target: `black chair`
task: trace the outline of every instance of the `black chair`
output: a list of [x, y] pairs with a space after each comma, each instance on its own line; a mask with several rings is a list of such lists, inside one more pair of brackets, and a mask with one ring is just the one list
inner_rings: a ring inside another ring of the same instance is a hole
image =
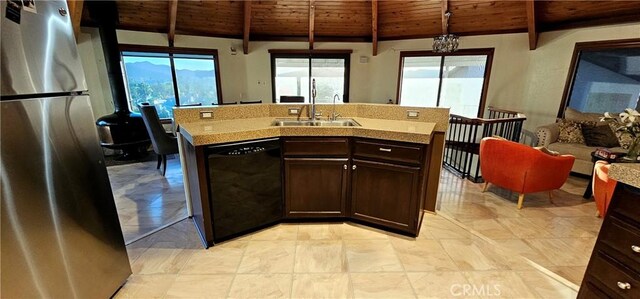
[[159, 119], [155, 106], [147, 105], [139, 105], [139, 109], [149, 135], [151, 139], [154, 151], [158, 156], [157, 170], [162, 163], [163, 165], [162, 175], [164, 176], [166, 172], [167, 162], [166, 155], [171, 154], [176, 154], [179, 152], [178, 147], [177, 138], [166, 133], [166, 132]]
[[240, 101], [240, 104], [261, 104], [262, 102], [262, 100], [257, 100], [259, 101]]
[[304, 103], [304, 99], [305, 100], [303, 96], [280, 96], [280, 103]]

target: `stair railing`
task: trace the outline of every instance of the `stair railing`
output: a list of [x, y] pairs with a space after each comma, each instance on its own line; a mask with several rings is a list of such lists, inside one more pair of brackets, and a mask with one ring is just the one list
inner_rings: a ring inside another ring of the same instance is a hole
[[499, 136], [512, 141], [519, 142], [521, 136], [523, 124], [526, 119], [526, 115], [516, 112], [492, 107], [488, 107], [488, 118], [472, 118], [454, 114], [450, 114], [449, 127], [445, 140], [444, 167], [460, 177], [469, 179], [474, 182], [482, 182], [479, 159], [479, 150], [481, 138], [495, 136]]

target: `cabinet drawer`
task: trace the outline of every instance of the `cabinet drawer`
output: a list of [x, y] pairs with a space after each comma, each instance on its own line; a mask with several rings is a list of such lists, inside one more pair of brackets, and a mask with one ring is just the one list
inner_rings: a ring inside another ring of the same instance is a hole
[[640, 230], [623, 223], [619, 220], [612, 217], [610, 224], [607, 229], [608, 233], [602, 234], [601, 241], [602, 242], [613, 248], [622, 254], [640, 265]]
[[286, 138], [283, 143], [285, 156], [328, 156], [347, 157], [349, 153], [349, 143], [347, 138]]
[[411, 164], [420, 164], [423, 156], [423, 146], [407, 144], [398, 144], [374, 141], [356, 140], [354, 150], [354, 156], [358, 158], [373, 159], [401, 162]]
[[632, 221], [634, 225], [640, 227], [640, 205], [638, 205], [638, 198], [640, 198], [640, 189], [632, 187], [622, 183], [618, 183], [612, 197], [611, 205], [608, 213], [611, 213], [624, 216], [626, 218]]
[[589, 277], [587, 277], [583, 282], [580, 288], [577, 298], [580, 299], [596, 299], [609, 298], [610, 296], [605, 293], [596, 286], [595, 287], [594, 282], [591, 281]]
[[609, 257], [601, 252], [598, 252], [592, 256], [592, 260], [587, 273], [594, 278], [611, 291], [620, 296], [628, 298], [640, 298], [640, 282], [635, 274], [632, 275], [626, 272], [628, 269], [623, 270], [624, 266], [621, 265], [614, 261]]

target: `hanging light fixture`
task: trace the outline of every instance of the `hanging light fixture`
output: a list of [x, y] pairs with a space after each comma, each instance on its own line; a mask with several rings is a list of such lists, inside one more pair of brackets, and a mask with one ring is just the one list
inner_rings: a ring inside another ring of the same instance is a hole
[[451, 15], [451, 12], [447, 11], [444, 15], [446, 19], [446, 28], [445, 32], [441, 35], [434, 37], [433, 46], [433, 52], [440, 53], [448, 53], [456, 51], [458, 49], [459, 41], [459, 37], [453, 34], [448, 34], [449, 19]]

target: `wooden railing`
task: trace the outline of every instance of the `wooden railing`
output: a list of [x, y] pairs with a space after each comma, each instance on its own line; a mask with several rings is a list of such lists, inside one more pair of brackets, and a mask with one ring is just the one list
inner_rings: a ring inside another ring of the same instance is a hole
[[527, 116], [518, 112], [488, 107], [488, 118], [471, 118], [453, 114], [450, 115], [449, 128], [446, 137], [444, 157], [444, 166], [457, 175], [475, 182], [482, 182], [480, 171], [479, 154], [480, 140], [485, 137], [494, 136], [499, 136], [512, 141], [519, 142], [523, 124]]

